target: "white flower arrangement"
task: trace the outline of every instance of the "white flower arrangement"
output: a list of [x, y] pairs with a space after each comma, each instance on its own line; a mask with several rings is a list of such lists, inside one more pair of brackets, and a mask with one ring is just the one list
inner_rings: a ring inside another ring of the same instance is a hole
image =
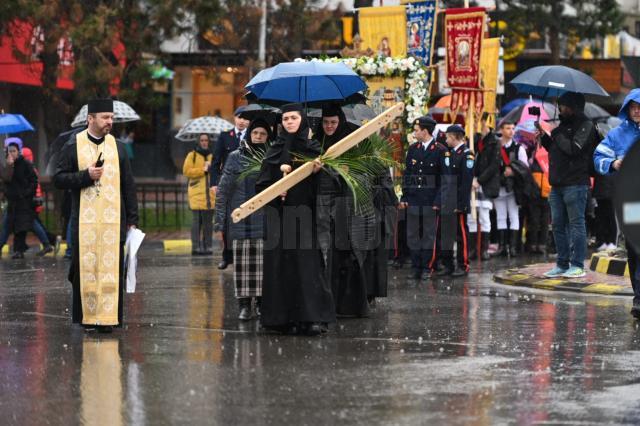
[[[425, 108], [428, 98], [427, 88], [424, 81], [427, 76], [427, 69], [420, 61], [413, 57], [384, 57], [382, 56], [370, 57], [363, 56], [358, 58], [343, 58], [339, 57], [313, 58], [309, 61], [332, 63], [343, 62], [358, 74], [362, 76], [392, 76], [396, 75], [405, 77], [405, 106], [407, 123], [411, 125], [421, 116], [425, 114]], [[308, 60], [299, 57], [296, 62], [304, 62]]]

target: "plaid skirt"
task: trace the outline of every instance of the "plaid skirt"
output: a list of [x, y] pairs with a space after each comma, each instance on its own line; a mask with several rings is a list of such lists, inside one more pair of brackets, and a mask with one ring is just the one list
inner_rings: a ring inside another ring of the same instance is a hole
[[263, 268], [263, 239], [245, 239], [243, 240], [233, 240], [234, 272], [235, 295], [237, 298], [246, 297], [262, 297]]

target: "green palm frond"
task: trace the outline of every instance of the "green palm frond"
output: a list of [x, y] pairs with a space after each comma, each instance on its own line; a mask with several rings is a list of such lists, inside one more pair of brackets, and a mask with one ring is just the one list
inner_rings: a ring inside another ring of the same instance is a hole
[[[393, 158], [393, 149], [389, 141], [378, 134], [374, 134], [337, 158], [330, 158], [323, 155], [321, 159], [325, 167], [332, 169], [345, 181], [353, 196], [356, 214], [370, 214], [373, 210], [373, 192], [376, 179], [381, 175], [388, 172], [389, 167], [399, 166]], [[314, 159], [300, 158], [306, 162]]]
[[260, 172], [262, 163], [264, 159], [270, 144], [270, 142], [266, 142], [266, 149], [258, 151], [253, 149], [249, 146], [248, 148], [249, 155], [244, 158], [248, 161], [247, 166], [239, 176], [239, 179], [242, 180], [252, 175], [256, 174]]

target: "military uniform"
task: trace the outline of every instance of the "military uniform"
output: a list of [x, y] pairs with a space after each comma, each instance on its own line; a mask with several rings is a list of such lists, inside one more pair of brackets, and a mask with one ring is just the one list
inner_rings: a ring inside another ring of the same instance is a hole
[[[459, 145], [445, 152], [442, 173], [442, 192], [444, 196], [441, 209], [442, 223], [441, 234], [442, 254], [442, 261], [445, 268], [441, 275], [465, 275], [469, 269], [468, 254], [469, 250], [468, 237], [468, 230], [466, 216], [470, 209], [470, 197], [473, 178], [474, 155], [462, 140]], [[457, 241], [457, 267], [454, 267], [453, 256], [453, 242]], [[456, 131], [464, 133], [460, 126], [450, 126], [446, 132]]]
[[[406, 158], [406, 165], [403, 182], [403, 193], [401, 201], [407, 203], [407, 241], [411, 254], [412, 265], [416, 278], [425, 270], [429, 273], [435, 265], [436, 255], [436, 235], [438, 220], [438, 214], [436, 208], [440, 207], [440, 176], [442, 171], [443, 159], [447, 149], [441, 144], [432, 138], [428, 141], [415, 143], [409, 147]], [[422, 127], [433, 130], [436, 123], [429, 117], [422, 117], [415, 122]]]

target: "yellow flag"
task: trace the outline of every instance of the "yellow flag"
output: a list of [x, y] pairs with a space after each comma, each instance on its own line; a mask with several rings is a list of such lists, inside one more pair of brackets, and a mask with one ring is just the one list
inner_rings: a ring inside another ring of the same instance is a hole
[[405, 6], [386, 6], [384, 7], [368, 7], [359, 9], [359, 26], [360, 36], [362, 40], [362, 50], [370, 48], [377, 53], [386, 56], [406, 56], [407, 45], [406, 32], [406, 10]]
[[498, 69], [500, 42], [499, 38], [487, 38], [482, 40], [481, 59], [481, 64], [480, 68], [482, 85], [484, 92], [483, 110], [490, 114], [490, 119], [489, 124], [495, 126], [493, 122], [496, 110], [496, 94], [498, 74]]

